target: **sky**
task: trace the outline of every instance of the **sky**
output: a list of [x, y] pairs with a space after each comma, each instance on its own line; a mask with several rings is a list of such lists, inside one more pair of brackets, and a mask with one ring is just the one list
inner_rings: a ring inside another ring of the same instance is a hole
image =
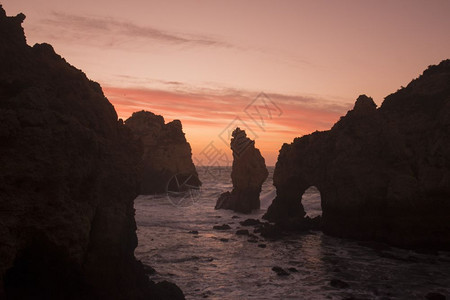
[[359, 94], [367, 94], [380, 106], [384, 98], [420, 75], [426, 67], [450, 57], [450, 0], [347, 1], [284, 1], [189, 1], [185, 0], [169, 1], [130, 0], [126, 1], [6, 0], [0, 1], [9, 16], [23, 12], [27, 17], [23, 24], [29, 45], [45, 42], [52, 44], [56, 51], [71, 64], [84, 71], [89, 78], [100, 83], [106, 96], [115, 107], [120, 118], [127, 119], [134, 111], [147, 110], [164, 116], [166, 122], [179, 119], [193, 152], [194, 163], [198, 165], [229, 165], [232, 159], [229, 143], [230, 133], [236, 126], [246, 130], [249, 137], [255, 140], [269, 166], [275, 165], [279, 150], [283, 143], [290, 143], [294, 138], [319, 130], [327, 130], [352, 107]]

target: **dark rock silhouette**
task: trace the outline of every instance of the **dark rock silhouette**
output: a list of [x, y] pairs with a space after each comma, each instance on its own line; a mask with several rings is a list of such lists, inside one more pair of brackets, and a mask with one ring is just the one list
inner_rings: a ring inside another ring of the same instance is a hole
[[333, 279], [330, 281], [330, 285], [333, 287], [340, 289], [344, 289], [349, 288], [349, 284], [341, 280], [337, 279]]
[[272, 267], [272, 271], [273, 271], [279, 276], [289, 276], [290, 274], [282, 268], [278, 266], [274, 266], [276, 267]]
[[213, 226], [213, 229], [218, 230], [228, 230], [232, 228], [227, 224], [222, 224], [224, 225], [217, 225]]
[[131, 133], [118, 119], [114, 108], [104, 96], [99, 84], [91, 81], [79, 70], [70, 65], [47, 44], [27, 45], [21, 24], [25, 16], [8, 17], [0, 5], [0, 259], [0, 299], [156, 299], [169, 295], [176, 299], [184, 298], [180, 290], [172, 284], [149, 282], [142, 265], [133, 257], [137, 242], [133, 203], [138, 191], [138, 165], [141, 155], [139, 146], [133, 143]]
[[231, 175], [233, 186], [232, 193], [228, 192], [222, 193], [216, 203], [215, 209], [230, 209], [237, 212], [245, 213], [249, 213], [253, 210], [260, 208], [260, 201], [259, 197], [262, 185], [268, 176], [268, 171], [265, 165], [265, 161], [260, 152], [255, 146], [255, 142], [247, 137], [245, 131], [237, 128], [233, 131], [230, 145], [233, 153], [233, 162]]
[[445, 60], [437, 66], [430, 66], [419, 78], [414, 80], [406, 87], [387, 97], [378, 110], [372, 99], [364, 95], [358, 98], [354, 108], [338, 121], [330, 131], [316, 132], [296, 139], [290, 144], [284, 144], [281, 149], [274, 173], [274, 184], [277, 189], [277, 195], [264, 217], [286, 229], [304, 221], [305, 212], [300, 199], [307, 188], [314, 185], [320, 190], [323, 214], [321, 223], [325, 233], [336, 236], [369, 240], [377, 240], [404, 247], [425, 247], [450, 248], [450, 60]]
[[163, 117], [146, 111], [135, 112], [125, 123], [126, 127], [130, 128], [136, 138], [143, 146], [144, 152], [142, 158], [142, 169], [143, 175], [140, 190], [140, 194], [151, 194], [167, 192], [168, 184], [175, 175], [178, 181], [196, 187], [201, 185], [196, 169], [192, 161], [192, 156], [190, 144], [186, 140], [185, 136], [182, 130], [182, 125], [179, 120], [175, 120], [166, 124]]
[[261, 224], [261, 222], [257, 219], [247, 219], [244, 221], [239, 222], [240, 225], [245, 226], [256, 226]]
[[250, 234], [248, 230], [246, 229], [240, 229], [236, 231], [236, 235], [246, 235], [248, 236]]

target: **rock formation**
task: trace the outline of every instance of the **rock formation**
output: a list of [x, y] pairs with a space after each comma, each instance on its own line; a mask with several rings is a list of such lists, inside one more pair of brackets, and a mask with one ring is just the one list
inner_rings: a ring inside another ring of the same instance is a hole
[[372, 99], [364, 95], [358, 98], [354, 107], [328, 131], [314, 133], [296, 139], [290, 144], [284, 144], [281, 149], [274, 173], [274, 184], [277, 189], [277, 195], [264, 217], [269, 220], [288, 227], [304, 218], [305, 213], [300, 200], [305, 190], [314, 184], [321, 192], [324, 232], [336, 236], [363, 239], [379, 240], [406, 247], [427, 247], [450, 248], [450, 60], [445, 60], [437, 66], [430, 66], [419, 78], [412, 81], [409, 85], [386, 97], [381, 107], [377, 109]]
[[175, 120], [166, 124], [163, 117], [147, 111], [134, 112], [130, 118], [125, 121], [125, 125], [130, 129], [135, 137], [143, 146], [144, 152], [142, 156], [142, 168], [143, 176], [140, 189], [140, 194], [149, 194], [162, 193], [167, 191], [167, 186], [173, 176], [177, 176], [178, 181], [185, 182], [191, 186], [200, 186], [201, 184], [195, 167], [192, 161], [192, 156], [190, 144], [186, 140], [185, 136], [182, 130], [182, 125], [179, 120]]
[[215, 209], [229, 209], [243, 213], [250, 213], [252, 210], [260, 208], [260, 201], [259, 197], [262, 185], [268, 176], [268, 171], [265, 165], [265, 161], [260, 152], [255, 146], [255, 142], [247, 137], [245, 131], [237, 128], [233, 131], [230, 145], [233, 153], [233, 160], [231, 178], [232, 178], [233, 188], [232, 192], [226, 192], [221, 194], [216, 204]]
[[148, 299], [169, 297], [177, 299], [183, 298], [181, 291], [175, 286], [166, 282], [158, 284], [149, 281], [142, 266], [133, 256], [137, 242], [133, 203], [138, 191], [138, 164], [141, 153], [139, 147], [131, 142], [132, 136], [128, 129], [118, 120], [114, 108], [104, 96], [99, 84], [91, 81], [79, 70], [70, 65], [47, 44], [27, 45], [21, 24], [25, 16], [8, 17], [0, 5], [0, 299]]

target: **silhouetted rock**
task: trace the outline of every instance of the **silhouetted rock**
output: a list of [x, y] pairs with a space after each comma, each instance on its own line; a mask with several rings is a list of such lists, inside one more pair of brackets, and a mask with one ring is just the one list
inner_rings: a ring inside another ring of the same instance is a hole
[[349, 287], [349, 284], [341, 280], [337, 279], [333, 279], [330, 281], [330, 285], [333, 287], [340, 289], [344, 289]]
[[241, 229], [236, 231], [236, 235], [247, 235], [247, 236], [249, 235], [249, 231], [245, 229]]
[[418, 79], [414, 80], [406, 87], [387, 97], [380, 108], [376, 109], [372, 99], [364, 95], [358, 98], [354, 108], [338, 121], [330, 131], [316, 132], [296, 139], [290, 144], [284, 144], [281, 149], [273, 176], [277, 195], [264, 217], [287, 229], [304, 219], [305, 213], [301, 201], [302, 194], [311, 186], [315, 186], [320, 190], [323, 214], [321, 224], [324, 232], [331, 235], [368, 240], [377, 240], [404, 247], [425, 247], [450, 248], [450, 168], [450, 60], [445, 60], [438, 65], [429, 67]]
[[155, 269], [153, 267], [143, 264], [143, 267], [145, 274], [149, 275], [153, 275], [157, 273]]
[[262, 248], [266, 248], [268, 246], [265, 244], [258, 244], [258, 247]]
[[221, 225], [217, 225], [213, 226], [213, 229], [218, 230], [228, 230], [232, 228], [229, 225], [225, 224]]
[[276, 266], [272, 268], [272, 272], [273, 271], [279, 276], [287, 276], [291, 275], [282, 268], [277, 266]]
[[155, 284], [154, 287], [155, 292], [154, 299], [184, 299], [184, 297], [183, 293], [179, 287], [173, 283], [167, 281], [163, 281]]
[[25, 16], [7, 17], [0, 5], [0, 299], [153, 299], [170, 292], [172, 299], [183, 299], [183, 294], [172, 285], [151, 283], [147, 278], [144, 267], [133, 257], [137, 242], [133, 202], [138, 190], [138, 163], [141, 155], [139, 146], [132, 142], [132, 135], [118, 119], [114, 108], [104, 96], [99, 85], [91, 81], [79, 70], [70, 65], [47, 44], [27, 45], [21, 24]]
[[228, 192], [222, 193], [216, 203], [215, 209], [230, 209], [237, 212], [245, 213], [249, 213], [253, 210], [260, 208], [260, 201], [259, 197], [262, 185], [268, 176], [268, 171], [265, 165], [265, 161], [260, 152], [255, 146], [255, 142], [247, 137], [245, 131], [237, 128], [233, 131], [230, 145], [233, 153], [233, 162], [231, 175], [233, 186], [232, 193]]
[[257, 219], [246, 219], [245, 221], [239, 222], [242, 226], [255, 226], [261, 224], [261, 222]]
[[178, 120], [174, 120], [166, 124], [163, 117], [147, 111], [134, 112], [125, 122], [126, 127], [130, 128], [134, 136], [143, 145], [142, 166], [142, 178], [140, 190], [140, 194], [150, 194], [161, 193], [178, 189], [177, 182], [181, 185], [184, 183], [188, 187], [197, 187], [201, 185], [196, 169], [192, 161], [192, 156], [190, 144], [186, 140], [185, 136], [182, 130], [182, 123]]
[[292, 273], [297, 273], [298, 271], [295, 267], [291, 267], [287, 269]]

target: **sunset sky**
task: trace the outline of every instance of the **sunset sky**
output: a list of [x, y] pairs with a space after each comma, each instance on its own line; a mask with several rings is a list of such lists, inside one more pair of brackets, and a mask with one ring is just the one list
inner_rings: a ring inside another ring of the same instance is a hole
[[127, 119], [133, 111], [146, 110], [163, 115], [166, 121], [180, 119], [193, 150], [194, 162], [199, 165], [226, 164], [225, 159], [213, 161], [204, 154], [218, 148], [231, 160], [228, 144], [228, 132], [237, 125], [245, 129], [250, 137], [255, 139], [268, 165], [274, 165], [281, 145], [286, 142], [290, 143], [294, 137], [329, 128], [352, 107], [359, 94], [368, 94], [379, 106], [385, 97], [418, 76], [429, 65], [450, 57], [450, 1], [362, 1], [163, 1], [131, 0], [127, 1], [3, 0], [2, 4], [9, 16], [23, 12], [27, 17], [23, 24], [29, 45], [44, 42], [52, 44], [57, 52], [73, 65], [83, 70], [89, 77], [102, 85], [105, 94], [115, 107], [120, 118]]

